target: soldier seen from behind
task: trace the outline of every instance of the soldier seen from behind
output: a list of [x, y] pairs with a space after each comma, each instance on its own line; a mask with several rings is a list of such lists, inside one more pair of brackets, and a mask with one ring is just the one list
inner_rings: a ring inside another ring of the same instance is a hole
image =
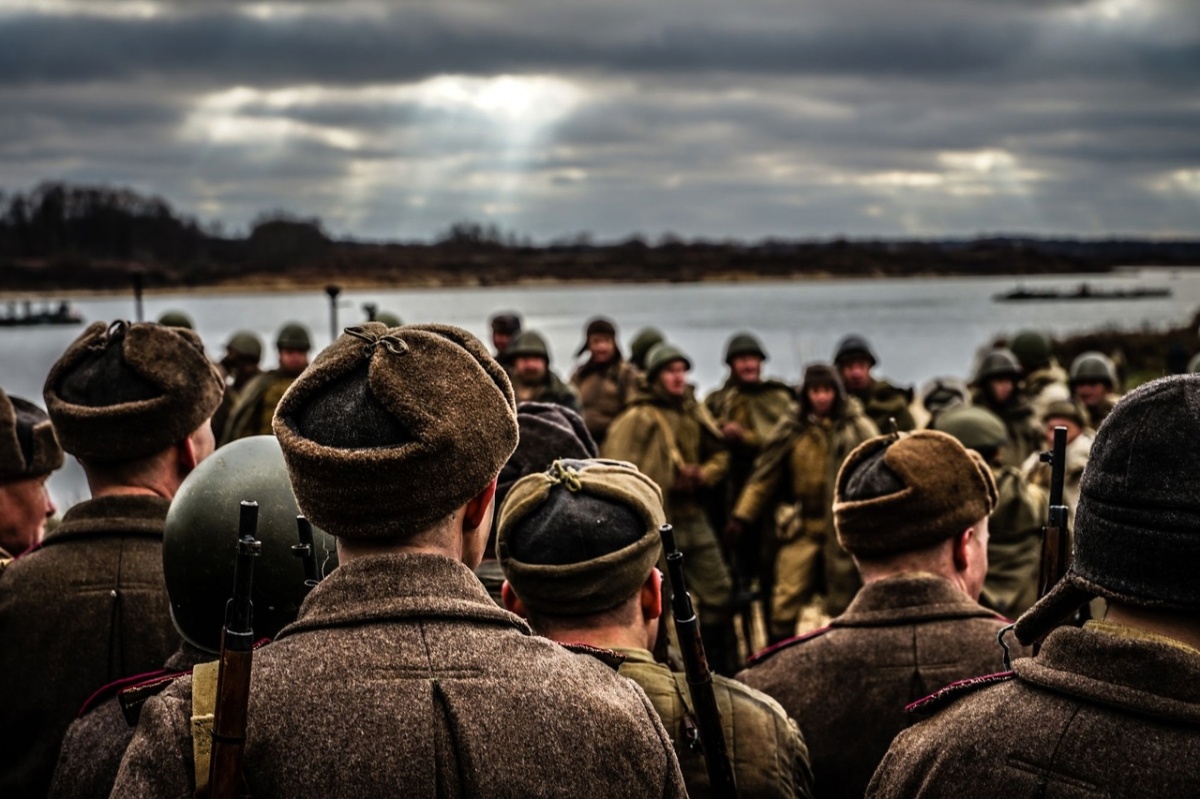
[[573, 388], [562, 381], [558, 374], [550, 368], [550, 352], [544, 338], [537, 332], [529, 330], [516, 335], [504, 351], [512, 365], [509, 372], [518, 403], [527, 402], [553, 403], [579, 412], [579, 399]]
[[608, 319], [598, 317], [589, 321], [585, 329], [585, 339], [576, 356], [588, 353], [588, 360], [578, 367], [570, 379], [570, 385], [577, 391], [582, 416], [593, 439], [602, 444], [610, 424], [622, 411], [637, 390], [638, 370], [623, 358], [617, 342], [615, 325]]
[[[276, 411], [275, 426], [298, 504], [310, 521], [336, 538], [340, 565], [309, 593], [296, 620], [254, 656], [243, 761], [246, 790], [254, 797], [410, 796], [685, 796], [671, 742], [645, 696], [604, 663], [533, 635], [526, 623], [495, 605], [474, 574], [490, 531], [497, 476], [517, 445], [516, 403], [508, 378], [480, 341], [459, 328], [435, 324], [391, 328], [369, 322], [337, 339], [289, 389]], [[192, 795], [196, 787], [188, 760], [194, 681], [184, 676], [146, 703], [112, 793], [127, 798]]]
[[272, 434], [272, 419], [277, 405], [288, 388], [308, 368], [311, 340], [307, 328], [297, 323], [288, 323], [281, 328], [276, 340], [278, 367], [254, 378], [242, 389], [237, 403], [231, 411], [220, 440], [221, 444], [251, 436]]
[[1033, 406], [1022, 391], [1020, 363], [1011, 351], [1002, 348], [989, 351], [981, 361], [972, 380], [972, 400], [974, 405], [985, 408], [1000, 418], [1006, 429], [1007, 442], [1002, 453], [1005, 465], [1021, 466], [1029, 455], [1040, 450], [1042, 439], [1039, 417], [1035, 417]]
[[[620, 660], [618, 672], [643, 688], [672, 738], [690, 798], [711, 797], [704, 758], [696, 748], [696, 725], [685, 675], [656, 662], [651, 652], [660, 625], [670, 623], [663, 613], [662, 576], [655, 567], [663, 555], [659, 529], [664, 520], [660, 488], [628, 463], [597, 460], [558, 460], [548, 471], [525, 477], [515, 485], [501, 511], [497, 552], [505, 574], [504, 603], [514, 613], [526, 618], [537, 633], [564, 644], [582, 644], [614, 651]], [[795, 724], [773, 699], [730, 679], [716, 676], [713, 684], [740, 797], [810, 797], [811, 779], [804, 742]]]
[[[1027, 609], [1037, 600], [1042, 531], [1048, 520], [1048, 492], [1030, 482], [1021, 470], [1004, 462], [1003, 450], [1007, 443], [1007, 433], [1003, 421], [985, 408], [974, 406], [947, 411], [939, 417], [933, 428], [953, 436], [966, 447], [978, 453], [991, 469], [998, 488], [997, 504], [989, 519], [988, 566], [981, 603], [1012, 619]], [[1040, 457], [1035, 452], [1030, 458]]]
[[47, 482], [52, 472], [63, 466], [63, 454], [48, 416], [41, 408], [22, 398], [9, 396], [0, 389], [0, 573], [15, 558], [23, 554], [42, 540], [46, 522], [57, 510], [47, 488]]
[[1095, 351], [1088, 351], [1078, 356], [1072, 363], [1070, 371], [1070, 387], [1073, 398], [1086, 412], [1092, 429], [1098, 429], [1104, 420], [1112, 411], [1120, 397], [1117, 393], [1118, 381], [1117, 371], [1112, 359], [1103, 353]]
[[169, 504], [185, 477], [215, 448], [209, 419], [220, 403], [224, 385], [194, 331], [151, 324], [92, 324], [53, 365], [45, 384], [45, 402], [62, 448], [78, 459], [87, 478], [92, 498], [69, 509], [58, 526], [37, 548], [14, 561], [0, 577], [0, 673], [21, 690], [10, 692], [0, 707], [0, 728], [8, 732], [7, 756], [0, 765], [0, 795], [6, 797], [44, 797], [66, 728], [93, 691], [111, 681], [159, 668], [180, 643], [172, 623], [163, 575], [162, 535]]
[[903, 388], [874, 376], [872, 372], [878, 360], [868, 341], [860, 335], [848, 335], [838, 343], [834, 357], [834, 363], [847, 393], [859, 400], [865, 413], [880, 430], [888, 429], [893, 418], [899, 431], [910, 431], [917, 427], [910, 409], [914, 394], [912, 387]]
[[[825, 596], [825, 613], [835, 615], [847, 606], [860, 585], [848, 556], [838, 545], [834, 534], [832, 509], [837, 471], [847, 456], [864, 441], [878, 434], [877, 428], [863, 412], [858, 399], [846, 395], [835, 369], [825, 364], [812, 364], [806, 369], [799, 398], [770, 435], [756, 461], [753, 472], [737, 500], [726, 533], [737, 539], [762, 518], [776, 521], [775, 537], [765, 563], [773, 569], [764, 585], [764, 595], [770, 596], [769, 634], [773, 642], [795, 635], [805, 607], [818, 595]], [[778, 514], [774, 511], [781, 502], [784, 507]]]
[[836, 527], [841, 544], [853, 555], [865, 585], [845, 612], [823, 629], [764, 650], [738, 678], [774, 697], [799, 724], [809, 747], [817, 797], [860, 797], [893, 737], [908, 725], [904, 706], [954, 681], [999, 670], [1004, 660], [995, 636], [1007, 622], [977, 603], [987, 569], [988, 517], [995, 508], [998, 492], [987, 464], [948, 435], [930, 430], [871, 439], [851, 453], [837, 479]]
[[[1046, 636], [1036, 657], [1015, 659], [1009, 672], [946, 691], [922, 704], [921, 722], [898, 736], [873, 778], [868, 797], [972, 799], [987, 797], [1097, 796], [1154, 799], [1200, 795], [1200, 777], [1195, 760], [1200, 747], [1200, 555], [1200, 465], [1195, 447], [1180, 445], [1200, 438], [1200, 376], [1187, 375], [1156, 380], [1130, 393], [1116, 407], [1096, 435], [1075, 518], [1073, 557], [1065, 577], [1015, 624], [1015, 637], [1026, 644]], [[1106, 618], [1082, 626], [1060, 625], [1095, 596], [1107, 600]]]
[[[262, 542], [262, 556], [257, 558], [253, 578], [253, 627], [256, 640], [270, 639], [295, 618], [308, 591], [303, 564], [291, 550], [298, 540], [296, 518], [299, 511], [291, 488], [279, 444], [274, 437], [262, 436], [239, 440], [222, 449], [221, 456], [207, 459], [184, 480], [170, 506], [163, 534], [163, 566], [172, 619], [183, 642], [158, 670], [113, 683], [93, 693], [66, 733], [49, 794], [50, 799], [88, 799], [110, 795], [125, 750], [133, 736], [142, 703], [186, 673], [205, 685], [201, 701], [213, 701], [226, 607], [233, 584], [240, 501], [249, 499], [258, 503], [257, 539]], [[333, 539], [318, 530], [314, 537], [319, 574], [337, 567]], [[208, 763], [192, 759], [193, 771], [202, 783], [208, 780]], [[202, 717], [214, 711], [210, 706], [193, 706], [193, 716]]]
[[729, 674], [736, 670], [737, 649], [731, 610], [733, 582], [718, 539], [707, 517], [706, 505], [712, 491], [718, 490], [729, 469], [729, 454], [721, 432], [706, 407], [695, 399], [694, 388], [687, 381], [692, 362], [682, 350], [666, 342], [655, 345], [647, 355], [645, 385], [611, 427], [601, 451], [603, 457], [631, 462], [661, 488], [668, 520], [675, 528], [677, 542], [687, 561], [691, 593], [695, 597], [704, 642], [714, 672]]

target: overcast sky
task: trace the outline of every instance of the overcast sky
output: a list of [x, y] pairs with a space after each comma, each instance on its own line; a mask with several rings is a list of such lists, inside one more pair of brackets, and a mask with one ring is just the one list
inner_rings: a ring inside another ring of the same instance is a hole
[[477, 2], [224, 3], [0, 0], [0, 187], [12, 191], [49, 179], [130, 186], [163, 196], [184, 212], [240, 230], [260, 211], [278, 208], [321, 217], [331, 233], [369, 239], [428, 237], [461, 219], [478, 220], [545, 240], [587, 229], [603, 239], [673, 232], [690, 237], [968, 236], [983, 233], [1200, 236], [1200, 13], [1195, 0], [1059, 2], [1048, 0], [640, 0], [481, 0]]

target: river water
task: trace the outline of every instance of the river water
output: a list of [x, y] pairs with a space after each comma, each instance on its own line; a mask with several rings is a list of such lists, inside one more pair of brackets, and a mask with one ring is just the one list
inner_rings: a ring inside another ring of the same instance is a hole
[[[1162, 329], [1184, 322], [1200, 307], [1200, 270], [1140, 268], [1085, 279], [1095, 289], [1170, 287], [1171, 298], [1123, 301], [996, 303], [992, 296], [1017, 286], [1071, 290], [1082, 280], [1075, 276], [844, 280], [682, 284], [556, 286], [346, 291], [339, 299], [339, 326], [347, 326], [365, 318], [361, 305], [370, 301], [401, 316], [406, 323], [442, 322], [464, 327], [489, 342], [487, 320], [496, 311], [515, 310], [523, 315], [526, 327], [544, 334], [552, 351], [552, 368], [568, 378], [587, 318], [597, 314], [615, 319], [623, 345], [645, 324], [658, 327], [693, 357], [693, 379], [703, 393], [724, 380], [723, 347], [730, 335], [745, 328], [759, 336], [770, 356], [765, 373], [794, 382], [807, 362], [829, 359], [838, 340], [852, 331], [869, 337], [880, 359], [877, 373], [899, 383], [919, 384], [937, 375], [968, 375], [979, 347], [996, 336], [1030, 326], [1057, 335], [1106, 327]], [[330, 342], [330, 303], [325, 293], [211, 294], [201, 292], [146, 296], [145, 317], [152, 320], [171, 308], [186, 311], [215, 357], [234, 330], [253, 329], [265, 340], [264, 367], [273, 365], [273, 342], [277, 329], [292, 319], [310, 326], [316, 348]], [[40, 401], [42, 383], [51, 364], [83, 329], [79, 327], [0, 328], [0, 384], [8, 393]], [[88, 322], [133, 317], [133, 297], [81, 299], [73, 304]], [[54, 476], [50, 487], [60, 507], [86, 496], [86, 486], [76, 463]]]

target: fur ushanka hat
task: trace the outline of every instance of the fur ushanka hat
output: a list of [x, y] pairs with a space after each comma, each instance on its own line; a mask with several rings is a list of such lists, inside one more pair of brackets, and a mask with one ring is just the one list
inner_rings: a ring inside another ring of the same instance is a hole
[[51, 422], [44, 411], [26, 400], [16, 397], [10, 397], [0, 389], [0, 483], [40, 477], [58, 469], [63, 464], [63, 452], [56, 438]]

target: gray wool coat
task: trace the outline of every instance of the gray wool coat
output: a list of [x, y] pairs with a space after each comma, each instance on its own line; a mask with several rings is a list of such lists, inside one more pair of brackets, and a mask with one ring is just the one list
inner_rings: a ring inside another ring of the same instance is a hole
[[969, 599], [949, 581], [931, 574], [910, 573], [874, 582], [863, 587], [845, 613], [831, 621], [829, 626], [761, 653], [737, 678], [775, 698], [799, 725], [809, 749], [814, 778], [814, 797], [860, 797], [894, 736], [914, 721], [904, 713], [905, 706], [955, 681], [1004, 669], [1003, 652], [995, 636], [1008, 622]]
[[[496, 606], [470, 570], [449, 558], [423, 554], [384, 554], [346, 562], [311, 591], [296, 621], [255, 654], [244, 771], [250, 793], [255, 799], [406, 796], [521, 797], [682, 797], [686, 795], [671, 741], [644, 693], [610, 666], [532, 635], [524, 621]], [[112, 795], [127, 798], [192, 796], [191, 677], [183, 677], [144, 705], [138, 729], [121, 765]]]
[[1158, 641], [1111, 634], [1090, 626], [1084, 629], [1060, 628], [1048, 637], [1037, 657], [1016, 660], [1011, 674], [998, 676], [989, 681], [952, 688], [922, 705], [935, 715], [898, 736], [875, 774], [868, 791], [869, 797], [945, 797], [954, 799], [1048, 797], [1121, 797], [1129, 799], [1200, 796], [1200, 770], [1195, 759], [1200, 751], [1200, 652]]
[[182, 642], [171, 621], [162, 567], [161, 540], [169, 501], [151, 496], [112, 496], [80, 502], [66, 513], [60, 526], [36, 549], [16, 560], [0, 576], [0, 670], [9, 688], [0, 707], [0, 731], [6, 741], [0, 767], [0, 797], [45, 797], [67, 727], [95, 690], [115, 680], [158, 669]]

